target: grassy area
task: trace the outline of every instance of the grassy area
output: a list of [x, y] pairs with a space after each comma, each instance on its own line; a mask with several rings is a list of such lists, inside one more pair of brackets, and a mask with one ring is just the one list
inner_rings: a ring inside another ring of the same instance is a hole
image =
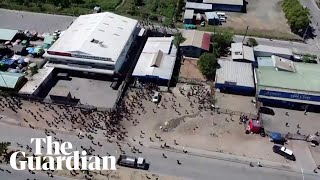
[[[77, 3], [71, 3], [76, 1], [70, 1], [70, 4], [66, 6], [68, 7], [63, 7], [63, 8], [59, 5], [55, 5], [51, 3], [39, 3], [39, 1], [33, 0], [25, 0], [27, 1], [19, 0], [1, 0], [0, 3], [0, 8], [19, 10], [37, 12], [68, 15], [74, 16], [78, 16], [84, 14], [91, 13], [93, 9], [96, 5], [100, 5], [103, 10], [113, 11], [121, 2], [121, 0], [78, 0]], [[50, 2], [50, 0], [46, 0], [46, 2]]]
[[[247, 36], [250, 36], [264, 38], [269, 38], [282, 40], [293, 41], [302, 41], [303, 39], [297, 35], [289, 33], [277, 32], [278, 31], [260, 30], [255, 30], [249, 29], [247, 33]], [[221, 26], [214, 26], [208, 25], [204, 27], [198, 26], [197, 25], [197, 30], [210, 32], [219, 31], [230, 30], [234, 32], [234, 34], [241, 35], [245, 35], [246, 31], [245, 29], [239, 29], [229, 28]], [[181, 22], [178, 26], [179, 28], [183, 28], [183, 26]]]
[[133, 16], [138, 16], [142, 18], [143, 19], [148, 19], [152, 21], [156, 21], [160, 22], [164, 18], [171, 19], [174, 15], [176, 7], [176, 0], [143, 0], [143, 5], [139, 6], [136, 6], [134, 0], [125, 0], [125, 3], [116, 10], [117, 13], [126, 15], [127, 14]]

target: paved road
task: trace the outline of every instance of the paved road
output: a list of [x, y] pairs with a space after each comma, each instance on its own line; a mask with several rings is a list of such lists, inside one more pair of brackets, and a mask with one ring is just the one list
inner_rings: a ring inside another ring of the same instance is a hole
[[51, 32], [51, 33], [59, 29], [63, 30], [67, 28], [73, 21], [76, 17], [57, 15], [39, 13], [35, 13], [22, 11], [8, 10], [4, 9], [0, 9], [0, 28], [4, 28], [22, 30], [34, 30], [40, 33]]
[[[260, 38], [254, 37], [258, 43], [259, 44], [271, 46], [287, 48], [291, 49], [294, 53], [303, 54], [307, 53], [312, 54], [320, 54], [320, 48], [319, 48], [316, 46], [315, 46], [313, 41], [309, 41], [308, 43], [304, 43], [287, 41], [277, 40], [273, 40], [262, 38]], [[243, 40], [243, 36], [240, 36], [236, 35], [234, 39], [235, 42], [242, 42]]]
[[[253, 179], [257, 180], [282, 179], [298, 180], [302, 179], [302, 174], [298, 172], [280, 170], [269, 168], [265, 168], [251, 167], [247, 164], [237, 163], [209, 158], [189, 155], [170, 151], [166, 151], [165, 153], [168, 158], [166, 159], [162, 157], [163, 151], [158, 149], [136, 146], [143, 152], [141, 155], [151, 162], [150, 169], [151, 172], [165, 175], [171, 175], [184, 177], [186, 179], [195, 179], [199, 180], [216, 179], [230, 180], [239, 179]], [[30, 144], [30, 137], [43, 137], [45, 136], [43, 132], [38, 130], [34, 130], [27, 128], [23, 128], [0, 123], [0, 133], [1, 141], [11, 141], [13, 146], [17, 145], [14, 142], [25, 144]], [[80, 145], [84, 146], [88, 148], [90, 144], [93, 147], [89, 139], [84, 139], [80, 142], [76, 136], [63, 134], [57, 134], [58, 139], [62, 137], [67, 141], [71, 142], [74, 146], [78, 146], [78, 150]], [[103, 143], [103, 148], [97, 147], [95, 151], [101, 155], [105, 155], [107, 151], [112, 155], [118, 156], [119, 151], [114, 144], [107, 143]], [[320, 178], [312, 174], [304, 174], [304, 180], [315, 180]], [[181, 165], [177, 165], [176, 160], [179, 159], [182, 163]], [[127, 151], [128, 147], [122, 148]]]
[[307, 43], [312, 44], [320, 50], [320, 11], [314, 0], [300, 0], [301, 4], [306, 7], [310, 10], [311, 22], [311, 26], [315, 29], [314, 34], [317, 36], [313, 39], [308, 39], [309, 42]]
[[[35, 30], [41, 33], [48, 32], [52, 32], [58, 29], [65, 30], [76, 17], [47, 14], [18, 11], [10, 10], [0, 9], [0, 28], [5, 28], [25, 30]], [[308, 41], [308, 44], [302, 43], [275, 40], [271, 41], [268, 39], [256, 38], [259, 44], [269, 45], [273, 46], [291, 48], [294, 52], [301, 53], [319, 54], [320, 50], [320, 47], [315, 45], [315, 42], [312, 40]], [[243, 36], [235, 36], [235, 41], [240, 43], [243, 39]], [[317, 15], [320, 16], [320, 13]]]

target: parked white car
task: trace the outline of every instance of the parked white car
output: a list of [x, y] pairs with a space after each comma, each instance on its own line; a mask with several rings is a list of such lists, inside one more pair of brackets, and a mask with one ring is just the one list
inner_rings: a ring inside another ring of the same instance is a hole
[[152, 97], [152, 102], [157, 103], [160, 101], [160, 93], [157, 91], [155, 91], [153, 96]]

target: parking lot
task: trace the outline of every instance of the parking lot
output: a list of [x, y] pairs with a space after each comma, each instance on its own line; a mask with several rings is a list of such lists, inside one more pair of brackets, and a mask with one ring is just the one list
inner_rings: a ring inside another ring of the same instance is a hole
[[290, 28], [282, 10], [281, 5], [282, 0], [247, 0], [248, 4], [247, 5], [247, 13], [238, 13], [226, 12], [227, 22], [222, 24], [225, 27], [230, 27], [236, 29], [245, 30], [249, 25], [249, 31], [256, 31], [263, 30], [264, 32], [268, 31], [272, 32], [289, 33], [291, 34]]
[[0, 9], [0, 28], [14, 29], [19, 30], [25, 30], [36, 31], [40, 33], [41, 34], [47, 32], [51, 33], [55, 31], [56, 30], [65, 30], [72, 23], [75, 18], [76, 17], [57, 15], [46, 14], [40, 13], [35, 13], [22, 11], [8, 10], [4, 9]]

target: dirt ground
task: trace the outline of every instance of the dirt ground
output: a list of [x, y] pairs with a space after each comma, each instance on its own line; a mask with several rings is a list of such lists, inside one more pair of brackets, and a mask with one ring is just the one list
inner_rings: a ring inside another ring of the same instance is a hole
[[205, 81], [205, 79], [199, 70], [197, 66], [197, 61], [199, 60], [193, 59], [189, 59], [185, 58], [183, 61], [182, 66], [181, 64], [180, 72], [179, 76], [186, 79], [190, 79], [194, 80]]
[[247, 0], [248, 4], [247, 5], [247, 13], [240, 13], [226, 12], [227, 22], [222, 25], [226, 27], [231, 27], [237, 29], [246, 29], [247, 26], [249, 26], [249, 31], [253, 30], [276, 31], [284, 33], [291, 33], [290, 28], [285, 17], [281, 7], [281, 0]]
[[[128, 131], [129, 137], [134, 137], [136, 140], [153, 144], [156, 146], [160, 146], [159, 142], [150, 142], [149, 137], [154, 138], [155, 134], [159, 135], [164, 142], [174, 145], [174, 139], [181, 146], [217, 152], [267, 160], [276, 162], [289, 163], [288, 161], [272, 152], [272, 143], [266, 138], [253, 134], [246, 135], [244, 125], [239, 123], [239, 116], [214, 112], [208, 109], [199, 109], [198, 97], [204, 95], [203, 91], [209, 91], [210, 87], [201, 87], [199, 91], [193, 91], [194, 95], [187, 98], [186, 93], [191, 92], [190, 85], [183, 84], [179, 84], [172, 90], [173, 94], [167, 93], [162, 93], [162, 99], [158, 106], [150, 101], [150, 99], [142, 99], [143, 108], [136, 108], [135, 112], [132, 116], [141, 123], [133, 124], [128, 122], [124, 125]], [[137, 89], [133, 89], [129, 94], [129, 96], [136, 94]], [[139, 134], [142, 129], [145, 134], [143, 138]], [[231, 109], [229, 112], [232, 113]], [[181, 94], [182, 87], [183, 89]]]
[[215, 92], [214, 98], [215, 102], [215, 106], [220, 108], [221, 109], [227, 109], [232, 111], [236, 111], [244, 113], [248, 116], [252, 116], [257, 115], [257, 109], [256, 111], [255, 104], [251, 101], [256, 98], [255, 97], [247, 96], [236, 95], [232, 94], [228, 94], [217, 92]]
[[[147, 179], [156, 180], [180, 180], [180, 178], [171, 176], [165, 176], [154, 174], [144, 171], [130, 169], [130, 168], [121, 167], [116, 170], [118, 171], [102, 171], [101, 174], [98, 172], [92, 172], [96, 175], [94, 175], [94, 180], [107, 180], [105, 179], [112, 180], [149, 180]], [[58, 171], [58, 174], [55, 175], [58, 175], [68, 177], [72, 177], [74, 176], [70, 176], [70, 172], [68, 171]], [[80, 173], [77, 177], [77, 179], [81, 179], [85, 180], [84, 174]]]

